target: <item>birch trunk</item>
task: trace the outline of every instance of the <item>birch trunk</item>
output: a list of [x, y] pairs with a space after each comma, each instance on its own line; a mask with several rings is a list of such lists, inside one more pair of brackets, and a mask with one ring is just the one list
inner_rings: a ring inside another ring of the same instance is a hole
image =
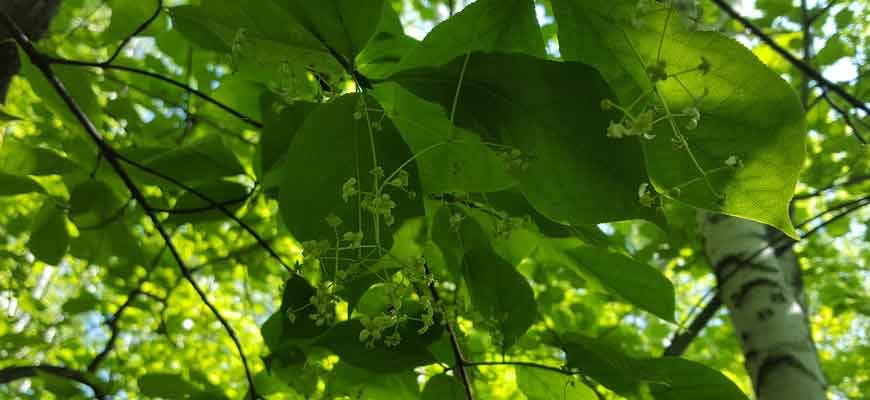
[[[777, 256], [771, 245], [767, 227], [756, 222], [700, 211], [698, 215], [699, 232], [704, 243], [704, 249], [716, 276], [719, 294], [729, 313], [732, 324], [741, 345], [745, 367], [751, 379], [758, 400], [820, 400], [826, 398], [826, 384], [816, 349], [811, 336], [804, 298], [800, 270], [790, 249]], [[754, 256], [748, 263], [744, 261]]]

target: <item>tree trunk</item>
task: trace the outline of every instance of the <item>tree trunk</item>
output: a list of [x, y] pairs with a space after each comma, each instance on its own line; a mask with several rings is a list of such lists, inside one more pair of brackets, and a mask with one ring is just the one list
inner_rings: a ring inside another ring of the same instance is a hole
[[[47, 30], [51, 21], [60, 5], [60, 0], [0, 0], [0, 10], [10, 16], [31, 39], [35, 40], [42, 36]], [[18, 73], [20, 66], [20, 61], [18, 57], [16, 44], [10, 38], [4, 28], [0, 28], [0, 104], [4, 103], [9, 84], [13, 76]]]
[[706, 254], [714, 269], [717, 280], [719, 294], [729, 312], [731, 321], [740, 342], [744, 356], [744, 365], [751, 379], [758, 400], [820, 400], [826, 398], [825, 380], [815, 346], [811, 337], [807, 316], [800, 270], [790, 249], [778, 255], [772, 247], [767, 227], [756, 222], [705, 212], [698, 212], [698, 223]]

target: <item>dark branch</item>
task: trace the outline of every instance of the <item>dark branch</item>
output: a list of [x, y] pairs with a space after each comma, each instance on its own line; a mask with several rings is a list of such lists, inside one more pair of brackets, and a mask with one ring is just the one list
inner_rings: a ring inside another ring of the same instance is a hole
[[233, 328], [216, 307], [211, 303], [190, 272], [168, 233], [161, 223], [155, 211], [151, 209], [144, 195], [126, 171], [120, 161], [120, 154], [110, 145], [105, 141], [100, 133], [70, 94], [51, 68], [51, 61], [37, 51], [27, 37], [7, 14], [0, 12], [0, 16], [15, 40], [28, 56], [33, 64], [41, 71], [96, 145], [103, 156], [154, 225], [179, 267], [183, 276], [195, 291], [201, 300], [219, 321], [234, 343], [244, 368], [252, 399], [257, 397], [253, 377], [241, 344]]
[[[870, 114], [870, 108], [863, 102], [846, 91], [846, 90], [824, 77], [821, 73], [792, 54], [786, 49], [779, 45], [774, 39], [767, 35], [758, 27], [731, 7], [725, 0], [712, 0], [721, 10], [736, 20], [743, 26], [804, 74], [810, 77], [817, 82], [819, 86], [827, 89], [835, 93], [846, 101], [853, 107]], [[865, 140], [857, 131], [853, 133], [862, 144], [866, 144]]]
[[46, 62], [53, 64], [98, 68], [108, 70], [117, 70], [146, 76], [166, 83], [182, 89], [195, 95], [205, 101], [212, 104], [252, 126], [258, 128], [262, 128], [263, 124], [223, 103], [205, 93], [186, 84], [153, 72], [133, 67], [95, 62], [71, 60], [53, 57], [45, 57]]
[[0, 369], [0, 384], [6, 384], [20, 379], [36, 377], [42, 374], [49, 374], [58, 377], [71, 380], [88, 386], [93, 392], [95, 398], [100, 399], [106, 399], [107, 395], [98, 380], [94, 377], [87, 373], [69, 368], [60, 366], [48, 365], [31, 365], [29, 366], [13, 366]]
[[870, 180], [870, 175], [857, 175], [859, 176], [854, 176], [841, 183], [835, 183], [825, 187], [809, 193], [795, 195], [793, 198], [795, 200], [803, 200], [819, 196], [833, 189], [844, 187], [862, 183]]
[[163, 6], [163, 0], [157, 0], [157, 6], [155, 12], [145, 21], [133, 32], [125, 38], [122, 41], [110, 57], [102, 63], [107, 65], [112, 63], [120, 54], [132, 38], [138, 35], [144, 31], [154, 20], [156, 20], [162, 10]]
[[126, 163], [147, 173], [167, 181], [189, 192], [204, 201], [210, 206], [215, 208], [235, 222], [253, 237], [267, 252], [289, 272], [294, 273], [294, 269], [284, 261], [281, 257], [262, 237], [253, 227], [243, 221], [230, 210], [226, 207], [200, 191], [182, 182], [175, 178], [160, 172], [150, 167], [129, 158], [119, 153], [116, 153], [116, 158]]
[[[820, 87], [821, 91], [821, 96], [830, 106], [837, 114], [841, 116], [846, 125], [851, 128], [856, 137], [862, 137], [858, 128], [854, 123], [851, 117], [848, 112], [844, 108], [839, 105], [829, 96], [828, 91], [824, 87]], [[861, 119], [858, 120], [863, 122]]]
[[159, 212], [163, 212], [180, 215], [187, 214], [192, 214], [215, 210], [219, 207], [225, 207], [244, 202], [252, 196], [255, 191], [255, 189], [244, 195], [238, 198], [216, 202], [216, 205], [208, 205], [199, 207], [183, 208], [164, 208], [152, 207], [152, 210]]
[[581, 373], [557, 367], [532, 362], [516, 361], [483, 361], [481, 362], [465, 362], [464, 365], [469, 367], [501, 365], [520, 366], [546, 370], [570, 376], [578, 375]]
[[[471, 382], [469, 378], [467, 369], [465, 368], [468, 364], [462, 353], [461, 347], [459, 343], [458, 337], [451, 321], [446, 321], [446, 327], [448, 331], [452, 349], [456, 360], [456, 364], [455, 368], [464, 387], [467, 400], [472, 400], [474, 399], [471, 387]], [[428, 288], [436, 304], [440, 304], [440, 297], [435, 286], [434, 282], [430, 282]], [[431, 273], [427, 264], [424, 264], [424, 269], [427, 276]]]
[[720, 297], [716, 294], [705, 306], [702, 310], [692, 321], [689, 326], [685, 331], [675, 333], [668, 346], [664, 352], [663, 356], [680, 356], [685, 352], [689, 345], [700, 332], [716, 314], [722, 304]]
[[87, 371], [94, 374], [100, 365], [114, 348], [115, 343], [120, 332], [119, 322], [126, 310], [140, 294], [145, 294], [142, 289], [143, 285], [147, 282], [151, 274], [155, 269], [166, 250], [168, 246], [164, 246], [155, 257], [150, 264], [150, 268], [147, 270], [146, 275], [139, 280], [134, 289], [129, 292], [124, 302], [105, 322], [110, 330], [110, 336], [103, 348], [87, 366]]

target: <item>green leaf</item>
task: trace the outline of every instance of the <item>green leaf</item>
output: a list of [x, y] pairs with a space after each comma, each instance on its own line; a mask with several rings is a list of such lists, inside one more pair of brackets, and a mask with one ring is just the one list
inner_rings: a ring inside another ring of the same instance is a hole
[[273, 168], [280, 169], [290, 145], [298, 130], [307, 117], [316, 107], [315, 103], [301, 101], [288, 104], [281, 102], [277, 97], [270, 95], [265, 95], [261, 101], [264, 127], [261, 131], [261, 136], [257, 151], [259, 162], [257, 171], [259, 176], [266, 177]]
[[507, 164], [482, 142], [479, 136], [465, 129], [454, 127], [440, 106], [423, 100], [393, 82], [378, 86], [374, 94], [415, 155], [415, 160], [420, 170], [422, 185], [425, 191], [431, 193], [460, 191], [473, 192], [489, 192], [501, 190], [516, 185], [516, 180], [508, 174]]
[[553, 399], [590, 400], [594, 400], [598, 399], [596, 393], [577, 379], [570, 376], [558, 372], [529, 367], [516, 366], [517, 383], [520, 389], [526, 396], [529, 400], [549, 400]]
[[[553, 5], [559, 28], [560, 48], [566, 59], [587, 62], [598, 68], [617, 92], [624, 105], [651, 88], [650, 80], [638, 57], [650, 63], [656, 60], [661, 42], [661, 60], [665, 62], [667, 73], [691, 70], [660, 82], [658, 89], [671, 111], [677, 113], [696, 104], [701, 118], [696, 129], [685, 129], [686, 120], [675, 121], [700, 166], [704, 170], [716, 194], [709, 189], [686, 149], [674, 149], [674, 133], [667, 122], [659, 123], [654, 130], [655, 140], [643, 141], [647, 168], [656, 190], [678, 201], [697, 207], [749, 219], [771, 225], [796, 238], [796, 234], [789, 219], [788, 206], [804, 159], [805, 121], [798, 98], [790, 86], [739, 43], [717, 32], [689, 32], [674, 18], [666, 25], [668, 12], [650, 12], [635, 21], [634, 2], [627, 0], [554, 0]], [[726, 167], [726, 162], [732, 155], [742, 160], [743, 166], [736, 169]], [[703, 58], [709, 69], [707, 73], [697, 69]]]
[[467, 399], [463, 385], [454, 377], [443, 374], [439, 374], [429, 379], [424, 388], [422, 395], [422, 400], [462, 400]]
[[475, 309], [481, 313], [483, 317], [493, 322], [503, 337], [502, 349], [506, 349], [513, 345], [519, 337], [523, 335], [535, 321], [537, 317], [537, 306], [532, 289], [525, 278], [513, 267], [488, 247], [469, 248], [464, 259], [464, 274]]
[[602, 248], [576, 243], [562, 247], [563, 251], [574, 260], [584, 274], [593, 278], [607, 289], [635, 305], [656, 315], [668, 321], [674, 322], [675, 302], [674, 288], [671, 282], [658, 270], [646, 264], [638, 262], [627, 256]]
[[11, 114], [6, 111], [1, 105], [0, 108], [0, 127], [4, 126], [4, 124], [8, 122], [21, 120], [22, 118], [19, 117]]
[[79, 184], [72, 189], [70, 197], [69, 219], [82, 230], [99, 228], [108, 224], [122, 215], [125, 205], [117, 194], [104, 182], [92, 179]]
[[66, 224], [66, 218], [62, 210], [51, 200], [46, 200], [36, 215], [31, 226], [31, 230], [30, 237], [27, 244], [36, 259], [50, 265], [54, 265], [58, 264], [66, 253], [69, 243], [69, 233]]
[[[135, 29], [152, 16], [157, 6], [156, 1], [137, 1], [113, 0], [109, 2], [112, 12], [110, 24], [106, 30], [102, 32], [102, 39], [106, 42], [121, 40], [129, 36]], [[155, 29], [156, 27], [151, 25], [146, 31]], [[151, 23], [154, 24], [161, 22], [158, 20]]]
[[[170, 215], [166, 220], [167, 223], [186, 223], [190, 222], [197, 223], [219, 220], [228, 218], [224, 213], [192, 192], [185, 192], [173, 206]], [[193, 187], [197, 192], [205, 195], [217, 203], [222, 205], [229, 211], [234, 213], [248, 200], [249, 188], [239, 183], [221, 180]]]
[[170, 373], [148, 373], [139, 377], [137, 381], [141, 394], [150, 397], [160, 397], [170, 399], [175, 399], [193, 397], [203, 393], [200, 389], [179, 375]]
[[108, 263], [110, 258], [118, 257], [131, 262], [142, 262], [143, 254], [139, 239], [132, 233], [130, 225], [121, 220], [116, 220], [102, 226], [95, 226], [85, 229], [79, 227], [79, 236], [72, 240], [69, 253], [76, 257], [95, 263]]
[[437, 247], [441, 253], [445, 268], [455, 280], [462, 279], [462, 262], [464, 255], [464, 250], [461, 244], [460, 237], [460, 233], [453, 229], [450, 222], [451, 212], [449, 207], [443, 206], [438, 209], [433, 218], [431, 232], [431, 240]]
[[[26, 79], [37, 96], [55, 115], [63, 121], [67, 128], [74, 129], [78, 132], [83, 132], [80, 123], [64, 101], [38, 68], [31, 63], [28, 56], [19, 50], [19, 57], [21, 64], [20, 75]], [[53, 65], [52, 70], [64, 86], [69, 95], [73, 98], [84, 113], [92, 119], [101, 115], [102, 111], [96, 96], [91, 86], [91, 81], [94, 76], [85, 69], [75, 66]]]
[[348, 61], [353, 61], [375, 32], [382, 15], [382, 7], [390, 7], [382, 0], [298, 0], [294, 1], [284, 1], [279, 3], [299, 20], [316, 37], [327, 46], [334, 50]]
[[567, 366], [578, 371], [617, 393], [625, 394], [634, 392], [643, 376], [641, 372], [635, 369], [635, 361], [620, 350], [601, 340], [574, 334], [569, 334], [559, 339], [558, 345], [565, 351], [567, 358]]
[[344, 362], [339, 362], [327, 378], [326, 386], [327, 398], [351, 398], [371, 400], [387, 400], [406, 399], [411, 400], [418, 399], [420, 395], [417, 382], [417, 374], [410, 370], [388, 374], [371, 372], [367, 370], [356, 368]]
[[[311, 299], [315, 294], [315, 289], [301, 276], [296, 275], [286, 281], [283, 292], [281, 306], [276, 314], [283, 323], [282, 338], [310, 338], [319, 336], [327, 330], [327, 326], [317, 326], [314, 320], [308, 317], [314, 312], [314, 308], [310, 306]], [[295, 318], [292, 322], [288, 315], [292, 313]]]
[[654, 211], [641, 205], [636, 190], [646, 179], [640, 146], [634, 141], [616, 141], [606, 137], [608, 122], [616, 115], [600, 111], [601, 99], [613, 97], [610, 90], [597, 71], [583, 64], [546, 61], [523, 55], [472, 54], [466, 63], [462, 57], [439, 69], [418, 69], [402, 72], [391, 78], [417, 95], [451, 109], [460, 75], [463, 83], [457, 103], [455, 120], [458, 125], [484, 134], [484, 140], [499, 142], [517, 148], [526, 162], [515, 171], [521, 192], [540, 213], [553, 220], [565, 224], [587, 224], [636, 218], [656, 219]]
[[100, 303], [100, 300], [93, 294], [87, 291], [81, 291], [79, 296], [66, 301], [62, 307], [63, 312], [72, 315], [95, 310]]
[[[321, 105], [310, 114], [293, 139], [284, 164], [284, 180], [279, 193], [279, 205], [285, 224], [298, 240], [334, 240], [336, 232], [325, 220], [331, 214], [344, 221], [337, 228], [339, 233], [362, 231], [366, 242], [373, 243], [376, 237], [372, 214], [363, 209], [363, 227], [358, 220], [358, 195], [349, 197], [347, 203], [342, 197], [342, 188], [350, 178], [356, 179], [358, 190], [372, 193], [374, 184], [372, 147], [376, 149], [378, 165], [388, 177], [412, 156], [390, 120], [382, 121], [380, 130], [369, 132], [366, 118], [359, 108], [365, 108], [359, 95], [347, 95]], [[405, 192], [387, 186], [383, 193], [390, 195], [396, 206], [392, 211], [397, 227], [406, 219], [423, 214], [419, 196], [412, 200]], [[380, 245], [388, 250], [392, 245], [392, 237], [384, 219], [380, 218]], [[410, 177], [408, 190], [419, 193], [416, 167], [411, 163], [403, 167]], [[372, 98], [366, 98], [366, 104], [373, 104]], [[378, 118], [373, 113], [370, 118]]]
[[419, 44], [417, 40], [405, 35], [400, 19], [393, 7], [386, 5], [381, 9], [383, 13], [375, 33], [364, 49], [357, 56], [356, 64], [360, 73], [371, 79], [383, 79], [395, 72], [404, 56]]
[[4, 172], [0, 172], [0, 196], [10, 196], [29, 193], [45, 193], [45, 189], [41, 185], [31, 178], [26, 176], [11, 175]]
[[317, 340], [317, 344], [327, 348], [337, 354], [342, 361], [359, 368], [378, 373], [394, 373], [420, 366], [431, 364], [436, 361], [433, 355], [426, 347], [441, 335], [442, 331], [438, 329], [431, 329], [423, 335], [415, 333], [417, 328], [408, 322], [399, 331], [402, 337], [401, 341], [397, 346], [387, 347], [382, 343], [375, 344], [373, 348], [367, 348], [365, 344], [358, 339], [363, 326], [357, 319], [340, 322]]
[[[154, 170], [189, 185], [211, 181], [224, 177], [244, 174], [244, 169], [235, 155], [222, 141], [218, 136], [210, 136], [173, 149], [162, 149], [156, 154], [149, 154], [139, 162]], [[170, 185], [167, 181], [154, 175], [135, 169], [130, 169], [137, 177], [150, 184], [163, 186]]]
[[748, 396], [739, 389], [736, 384], [719, 372], [699, 363], [679, 358], [666, 357], [653, 359], [637, 360], [637, 366], [647, 373], [646, 380], [650, 383], [650, 391], [656, 400], [679, 400], [684, 399], [715, 400], [748, 399]]
[[340, 65], [333, 59], [328, 51], [318, 39], [280, 5], [271, 0], [261, 0], [254, 6], [231, 0], [204, 0], [197, 6], [185, 6], [173, 7], [170, 12], [179, 30], [187, 39], [203, 48], [231, 55], [238, 66], [245, 68], [262, 67], [268, 65], [271, 69], [278, 70], [283, 63], [306, 67], [311, 66], [322, 72], [340, 70]]
[[426, 36], [421, 45], [412, 50], [401, 62], [400, 69], [404, 70], [418, 67], [443, 65], [459, 57], [463, 58], [470, 53], [481, 52], [523, 53], [543, 58], [545, 45], [536, 18], [533, 0], [479, 0], [467, 6], [460, 12], [438, 25]]
[[32, 146], [12, 138], [6, 138], [0, 145], [0, 171], [4, 171], [10, 174], [21, 175], [47, 175], [64, 174], [80, 170], [79, 166], [65, 156], [55, 150], [41, 147]]

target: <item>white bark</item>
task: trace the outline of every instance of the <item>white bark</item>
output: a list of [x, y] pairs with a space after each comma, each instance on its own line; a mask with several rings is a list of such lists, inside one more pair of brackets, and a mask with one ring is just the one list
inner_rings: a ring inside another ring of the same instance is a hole
[[816, 349], [811, 337], [803, 295], [800, 273], [792, 254], [786, 253], [778, 257], [769, 243], [766, 226], [755, 222], [699, 211], [698, 223], [706, 254], [712, 265], [717, 279], [719, 295], [729, 311], [731, 321], [742, 348], [745, 367], [752, 381], [758, 400], [818, 400], [826, 398], [825, 381]]

